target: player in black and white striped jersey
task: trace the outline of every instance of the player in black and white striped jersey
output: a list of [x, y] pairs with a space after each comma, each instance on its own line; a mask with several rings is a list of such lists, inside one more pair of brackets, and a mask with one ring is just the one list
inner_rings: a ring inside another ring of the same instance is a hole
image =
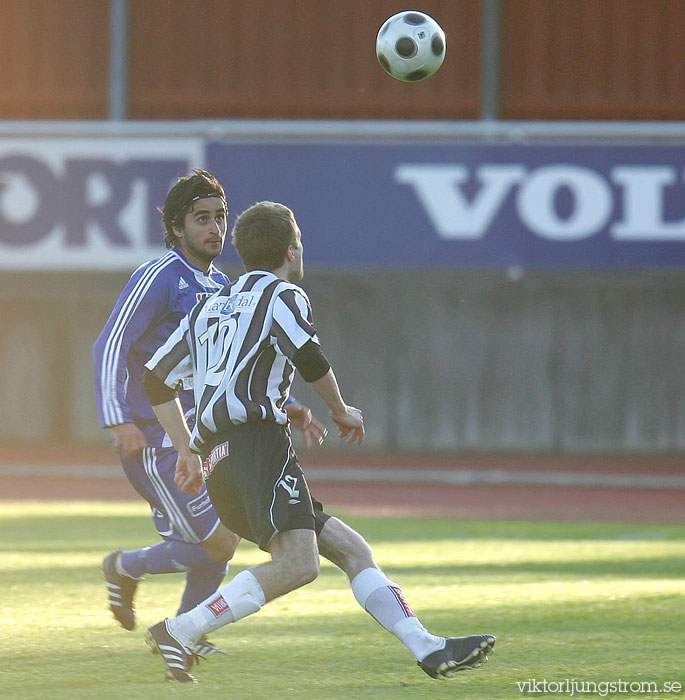
[[283, 405], [294, 374], [294, 364], [307, 374], [309, 364], [315, 369], [328, 367], [321, 355], [318, 338], [311, 322], [311, 310], [307, 296], [301, 288], [277, 277], [273, 272], [253, 270], [196, 306], [151, 361], [157, 375], [166, 383], [174, 385], [184, 377], [195, 375], [197, 420], [191, 443], [193, 451], [203, 453], [211, 435], [224, 430], [234, 424], [262, 420], [284, 425], [289, 421]]
[[[240, 214], [233, 230], [233, 242], [247, 270], [243, 276], [195, 307], [146, 365], [145, 386], [155, 411], [178, 452], [176, 483], [183, 492], [196, 493], [205, 482], [215, 509], [226, 526], [270, 553], [271, 561], [241, 572], [194, 609], [150, 627], [145, 635], [147, 643], [161, 654], [169, 677], [182, 683], [196, 680], [190, 673], [193, 643], [203, 635], [258, 611], [265, 603], [313, 581], [318, 574], [319, 552], [347, 573], [356, 599], [383, 627], [398, 637], [416, 658], [421, 668], [431, 677], [444, 678], [485, 661], [495, 642], [493, 635], [442, 638], [429, 633], [418, 620], [398, 587], [378, 568], [368, 543], [345, 523], [324, 513], [321, 504], [312, 498], [292, 445], [287, 418], [282, 407], [289, 394], [295, 367], [326, 403], [342, 438], [362, 444], [365, 426], [361, 411], [344, 403], [334, 373], [321, 349], [306, 294], [295, 283], [303, 277], [302, 238], [292, 211], [281, 204], [262, 201]], [[191, 436], [173, 389], [187, 375], [193, 375], [198, 419]]]

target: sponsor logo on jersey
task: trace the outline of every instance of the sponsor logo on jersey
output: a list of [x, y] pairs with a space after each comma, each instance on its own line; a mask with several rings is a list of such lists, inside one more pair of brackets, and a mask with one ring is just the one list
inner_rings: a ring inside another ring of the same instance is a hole
[[222, 315], [229, 315], [235, 313], [253, 313], [256, 308], [260, 294], [259, 292], [241, 292], [232, 295], [227, 299], [221, 312]]
[[212, 472], [217, 463], [229, 455], [229, 441], [222, 443], [213, 448], [208, 457], [202, 462], [202, 468], [203, 478], [207, 479]]
[[178, 289], [180, 290], [188, 288], [189, 285], [183, 277], [180, 277], [179, 280], [178, 285]]
[[211, 304], [206, 306], [204, 310], [207, 312], [219, 312], [224, 308], [225, 304], [223, 300], [219, 301], [216, 301]]
[[221, 614], [227, 611], [229, 607], [223, 596], [219, 595], [217, 598], [207, 605], [208, 609], [218, 618]]
[[192, 501], [188, 502], [187, 507], [192, 517], [197, 517], [209, 510], [211, 507], [211, 501], [208, 494], [206, 492]]

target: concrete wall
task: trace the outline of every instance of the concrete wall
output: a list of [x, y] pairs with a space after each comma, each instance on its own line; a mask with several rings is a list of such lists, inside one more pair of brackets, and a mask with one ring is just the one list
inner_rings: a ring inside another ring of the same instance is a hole
[[[685, 272], [518, 272], [432, 269], [428, 270], [309, 270], [305, 281], [325, 351], [334, 366], [347, 400], [363, 409], [368, 425], [367, 447], [376, 449], [562, 451], [574, 453], [612, 451], [673, 451], [685, 448], [685, 297], [682, 293]], [[0, 396], [3, 408], [0, 441], [35, 441], [102, 442], [105, 438], [96, 421], [90, 354], [91, 347], [127, 275], [5, 273], [0, 274]], [[298, 381], [295, 394], [325, 416], [322, 402]]]

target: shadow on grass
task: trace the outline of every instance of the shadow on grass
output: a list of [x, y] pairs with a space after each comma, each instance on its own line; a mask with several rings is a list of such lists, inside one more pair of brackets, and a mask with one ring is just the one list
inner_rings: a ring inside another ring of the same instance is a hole
[[[508, 562], [504, 563], [454, 564], [439, 566], [432, 564], [393, 565], [381, 566], [388, 576], [400, 580], [406, 577], [427, 576], [432, 578], [447, 576], [460, 578], [462, 582], [473, 579], [480, 579], [483, 586], [509, 578], [533, 577], [535, 581], [570, 579], [599, 578], [603, 579], [614, 577], [638, 579], [676, 579], [685, 577], [685, 564], [682, 560], [666, 556], [633, 559], [615, 558], [595, 559], [591, 561], [535, 560]], [[6, 583], [29, 576], [55, 581], [62, 577], [73, 580], [76, 575], [82, 581], [95, 572], [99, 575], [99, 561], [94, 567], [70, 566], [61, 569], [55, 566], [18, 567], [1, 573]], [[341, 574], [337, 568], [324, 565], [321, 570], [321, 577]], [[229, 578], [247, 566], [237, 560], [230, 568]], [[20, 552], [44, 552], [46, 551], [21, 548]], [[65, 549], [64, 554], [73, 553], [73, 549]], [[52, 550], [53, 555], [60, 550]], [[7, 551], [17, 552], [16, 548]]]
[[[666, 524], [622, 523], [579, 523], [557, 522], [458, 520], [438, 519], [372, 518], [338, 516], [366, 537], [371, 543], [394, 542], [407, 542], [423, 540], [521, 540], [540, 541], [625, 540], [685, 540], [685, 526]], [[38, 541], [48, 542], [86, 534], [92, 540], [110, 540], [115, 536], [119, 541], [135, 537], [157, 536], [148, 516], [108, 515], [105, 509], [102, 515], [51, 514], [45, 517], [30, 516], [3, 520], [0, 516], [0, 541], [16, 543]]]

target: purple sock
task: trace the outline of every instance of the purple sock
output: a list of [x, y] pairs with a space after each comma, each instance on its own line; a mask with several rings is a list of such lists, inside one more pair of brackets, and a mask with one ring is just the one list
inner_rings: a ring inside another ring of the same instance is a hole
[[195, 567], [189, 570], [186, 575], [186, 585], [177, 615], [192, 609], [211, 595], [219, 588], [225, 576], [228, 569], [227, 563], [214, 563], [201, 567]]
[[177, 541], [166, 541], [150, 547], [123, 553], [121, 559], [121, 567], [134, 578], [140, 578], [146, 574], [156, 574], [186, 571], [193, 568], [207, 566], [215, 563], [200, 544], [196, 544]]

